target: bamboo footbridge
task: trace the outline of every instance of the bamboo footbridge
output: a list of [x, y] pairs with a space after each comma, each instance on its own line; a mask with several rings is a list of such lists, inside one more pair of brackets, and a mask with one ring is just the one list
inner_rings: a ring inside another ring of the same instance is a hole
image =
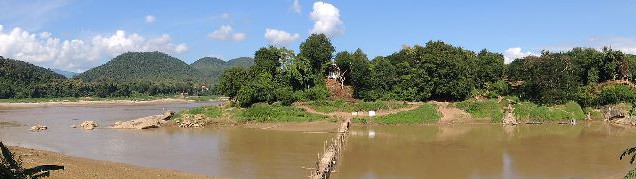
[[340, 153], [346, 141], [347, 134], [351, 123], [351, 119], [347, 119], [346, 121], [342, 123], [337, 132], [337, 136], [336, 137], [329, 146], [324, 149], [323, 154], [316, 163], [316, 170], [312, 172], [309, 178], [314, 179], [324, 179], [329, 178], [331, 172], [333, 171], [337, 161], [338, 156]]

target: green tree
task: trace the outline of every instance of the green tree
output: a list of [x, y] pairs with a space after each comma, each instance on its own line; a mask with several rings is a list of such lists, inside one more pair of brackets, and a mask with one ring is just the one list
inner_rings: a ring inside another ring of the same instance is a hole
[[365, 54], [358, 48], [355, 53], [351, 55], [350, 60], [350, 74], [351, 84], [354, 90], [354, 96], [365, 99], [372, 99], [370, 94], [364, 92], [372, 91], [370, 81], [371, 77], [370, 62]]
[[269, 46], [268, 48], [260, 48], [257, 52], [256, 50], [254, 59], [255, 65], [254, 67], [260, 71], [269, 73], [274, 76], [281, 65], [280, 59], [281, 61], [282, 57], [279, 49], [273, 46]]
[[476, 86], [483, 89], [488, 87], [488, 85], [496, 83], [498, 81], [503, 80], [505, 64], [504, 63], [504, 59], [502, 54], [489, 52], [485, 49], [480, 51], [476, 59], [474, 69], [476, 70], [475, 74]]
[[320, 74], [324, 76], [326, 68], [331, 61], [335, 49], [331, 43], [330, 39], [326, 35], [322, 34], [311, 34], [300, 46], [300, 51], [299, 55], [305, 58], [310, 61], [312, 72], [315, 74]]
[[521, 86], [522, 90], [522, 98], [545, 104], [561, 104], [576, 98], [575, 94], [577, 93], [580, 86], [579, 84], [578, 76], [576, 75], [574, 65], [568, 56], [560, 53], [555, 53], [543, 52], [540, 58], [530, 58], [530, 63], [525, 67], [531, 70], [530, 75], [526, 78]]
[[272, 103], [276, 101], [275, 84], [273, 78], [270, 73], [259, 73], [255, 78], [250, 80], [246, 84], [242, 86], [238, 92], [237, 98], [238, 102], [241, 107], [249, 107], [253, 104], [257, 103], [264, 102]]
[[286, 71], [290, 84], [294, 90], [305, 90], [315, 86], [314, 79], [315, 74], [312, 71], [310, 61], [301, 56], [296, 56], [293, 61], [289, 66], [288, 71]]
[[434, 87], [432, 95], [435, 99], [454, 100], [463, 100], [470, 96], [471, 93], [475, 86], [475, 83], [473, 79], [473, 70], [471, 66], [472, 61], [476, 58], [473, 52], [457, 47], [452, 46], [440, 41], [432, 41], [427, 43], [425, 47], [415, 51], [417, 56], [422, 56], [422, 60], [420, 62], [420, 68], [427, 71], [432, 79]]
[[216, 85], [216, 89], [219, 94], [225, 95], [231, 98], [236, 98], [237, 95], [242, 86], [246, 83], [247, 79], [246, 79], [248, 74], [246, 70], [246, 69], [240, 66], [236, 66], [229, 69], [224, 72], [221, 77], [219, 81], [218, 85]]

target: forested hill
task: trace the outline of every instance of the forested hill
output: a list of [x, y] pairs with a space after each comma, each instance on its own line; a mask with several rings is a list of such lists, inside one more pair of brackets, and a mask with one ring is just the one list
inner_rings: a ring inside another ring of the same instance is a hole
[[89, 70], [76, 76], [75, 78], [85, 81], [90, 81], [111, 80], [123, 82], [137, 82], [141, 81], [164, 82], [168, 82], [172, 81], [181, 82], [189, 81], [198, 82], [203, 81], [203, 75], [199, 71], [178, 59], [161, 52], [127, 52], [116, 57], [110, 61], [102, 65]]
[[214, 81], [216, 81], [226, 69], [235, 66], [249, 67], [254, 65], [254, 59], [247, 57], [242, 57], [234, 59], [228, 61], [224, 61], [220, 59], [212, 57], [205, 57], [198, 60], [191, 64], [191, 66], [198, 70], [205, 75], [205, 77], [209, 78]]
[[45, 83], [55, 80], [67, 79], [62, 75], [58, 74], [48, 69], [31, 64], [27, 62], [5, 58], [0, 55], [0, 83], [9, 83], [15, 85], [25, 85]]
[[29, 97], [33, 92], [32, 87], [52, 82], [61, 81], [66, 79], [65, 77], [45, 68], [34, 65], [26, 62], [5, 58], [0, 55], [0, 98], [5, 98], [16, 97], [20, 98]]

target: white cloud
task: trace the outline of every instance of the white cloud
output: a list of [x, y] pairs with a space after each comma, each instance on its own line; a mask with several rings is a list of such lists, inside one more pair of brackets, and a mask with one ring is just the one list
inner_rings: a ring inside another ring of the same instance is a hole
[[295, 12], [299, 14], [301, 14], [302, 10], [302, 8], [299, 2], [299, 0], [294, 0], [293, 3], [292, 7], [291, 9]]
[[156, 18], [156, 17], [151, 15], [147, 15], [145, 18], [145, 20], [147, 23], [151, 23], [155, 22]]
[[503, 55], [504, 57], [504, 61], [507, 65], [516, 59], [528, 56], [535, 56], [537, 55], [533, 53], [528, 51], [525, 52], [524, 53], [520, 47], [516, 47], [514, 48], [510, 48], [504, 51]]
[[315, 2], [313, 5], [313, 10], [310, 14], [311, 19], [314, 21], [314, 25], [310, 32], [318, 34], [322, 33], [332, 37], [338, 35], [344, 34], [344, 27], [343, 23], [340, 19], [339, 9], [332, 5], [327, 3], [321, 2]]
[[93, 37], [89, 39], [77, 39], [63, 40], [55, 38], [50, 32], [32, 33], [17, 27], [9, 31], [5, 32], [0, 29], [0, 56], [3, 56], [36, 64], [41, 66], [79, 72], [83, 71], [100, 64], [119, 54], [130, 51], [160, 51], [171, 54], [179, 54], [187, 51], [189, 47], [185, 44], [173, 44], [171, 37], [167, 34], [154, 38], [146, 38], [136, 33], [128, 34], [122, 30], [117, 30], [114, 34], [105, 36], [99, 35]]
[[229, 40], [239, 42], [245, 40], [246, 36], [246, 34], [244, 33], [234, 32], [232, 27], [228, 25], [223, 25], [216, 30], [208, 34], [208, 37], [215, 40], [220, 40], [225, 41]]
[[284, 46], [295, 41], [299, 39], [299, 34], [297, 33], [292, 34], [281, 30], [279, 30], [267, 28], [264, 36], [267, 41], [272, 45], [279, 46]]

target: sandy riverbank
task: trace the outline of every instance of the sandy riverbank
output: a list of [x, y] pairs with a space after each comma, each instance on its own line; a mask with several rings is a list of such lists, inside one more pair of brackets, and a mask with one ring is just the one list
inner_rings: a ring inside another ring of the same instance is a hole
[[150, 104], [164, 104], [185, 103], [194, 102], [194, 100], [183, 99], [173, 98], [166, 99], [161, 99], [144, 101], [132, 100], [107, 100], [85, 101], [82, 100], [78, 101], [72, 101], [64, 102], [66, 101], [45, 102], [23, 103], [0, 103], [0, 108], [24, 108], [35, 107], [58, 106], [66, 106], [89, 105], [127, 105]]
[[64, 166], [64, 170], [51, 171], [50, 178], [66, 178], [64, 179], [73, 178], [217, 178], [170, 170], [162, 169], [148, 168], [119, 163], [106, 161], [95, 160], [83, 158], [68, 156], [58, 153], [12, 146], [8, 148], [18, 157], [22, 160], [22, 164], [24, 168], [29, 168], [41, 165], [57, 165]]

